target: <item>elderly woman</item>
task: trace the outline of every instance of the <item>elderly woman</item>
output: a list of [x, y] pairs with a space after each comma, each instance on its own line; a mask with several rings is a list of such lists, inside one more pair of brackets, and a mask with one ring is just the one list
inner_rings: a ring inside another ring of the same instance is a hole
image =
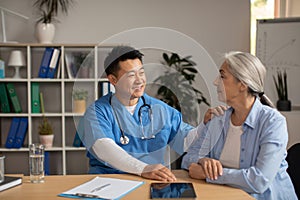
[[264, 93], [264, 80], [266, 72], [265, 68], [258, 58], [248, 53], [238, 52], [231, 52], [225, 55], [225, 60], [219, 70], [220, 74], [214, 82], [217, 90], [219, 100], [227, 104], [230, 108], [226, 110], [224, 115], [215, 117], [206, 124], [205, 128], [199, 136], [190, 147], [187, 154], [183, 157], [182, 167], [189, 170], [189, 174], [192, 178], [199, 179], [206, 179], [207, 182], [218, 184], [224, 184], [242, 189], [257, 199], [297, 199], [293, 186], [289, 176], [286, 171], [288, 165], [285, 159], [286, 155], [286, 148], [288, 137], [286, 122], [285, 118], [276, 110], [270, 100]]

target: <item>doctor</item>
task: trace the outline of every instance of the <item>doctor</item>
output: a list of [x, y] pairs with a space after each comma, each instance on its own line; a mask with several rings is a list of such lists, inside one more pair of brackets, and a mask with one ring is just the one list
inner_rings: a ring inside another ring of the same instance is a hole
[[146, 178], [164, 181], [174, 181], [177, 179], [167, 166], [169, 165], [168, 161], [169, 149], [171, 148], [179, 154], [183, 154], [203, 125], [200, 125], [196, 128], [182, 121], [182, 114], [162, 101], [149, 96], [144, 92], [146, 84], [146, 80], [145, 71], [142, 62], [142, 58], [143, 54], [131, 47], [125, 46], [119, 46], [114, 48], [105, 60], [105, 70], [108, 80], [115, 88], [115, 93], [110, 93], [102, 97], [89, 106], [79, 127], [78, 132], [84, 144], [88, 151], [89, 162], [90, 166], [89, 173], [129, 173], [138, 175]]

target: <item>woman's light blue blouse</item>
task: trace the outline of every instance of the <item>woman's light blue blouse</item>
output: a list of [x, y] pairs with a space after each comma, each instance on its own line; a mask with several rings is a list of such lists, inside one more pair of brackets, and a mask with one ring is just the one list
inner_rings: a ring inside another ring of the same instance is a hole
[[[286, 149], [288, 138], [287, 126], [285, 118], [276, 110], [264, 105], [263, 106], [257, 98], [246, 120], [243, 125], [243, 133], [241, 137], [240, 160], [240, 169], [236, 169], [224, 168], [222, 176], [215, 180], [206, 179], [207, 182], [219, 184], [225, 184], [242, 189], [250, 194], [257, 199], [270, 199], [274, 200], [285, 199], [297, 199], [293, 186], [289, 176], [286, 171], [288, 165], [285, 159], [287, 154]], [[183, 159], [182, 167], [187, 169], [191, 163], [198, 163], [199, 158], [208, 157], [219, 160], [226, 138], [231, 114], [233, 109], [229, 108], [223, 116], [213, 118], [205, 127], [199, 137], [191, 146]]]

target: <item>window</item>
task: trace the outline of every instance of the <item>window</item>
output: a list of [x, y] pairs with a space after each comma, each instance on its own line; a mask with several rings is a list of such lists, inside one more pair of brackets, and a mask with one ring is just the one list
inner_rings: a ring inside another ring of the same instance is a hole
[[251, 32], [250, 34], [251, 40], [250, 38], [251, 43], [250, 45], [251, 53], [255, 55], [256, 41], [256, 23], [257, 19], [267, 19], [274, 18], [275, 16], [275, 1], [277, 0], [251, 0], [251, 29], [250, 27]]

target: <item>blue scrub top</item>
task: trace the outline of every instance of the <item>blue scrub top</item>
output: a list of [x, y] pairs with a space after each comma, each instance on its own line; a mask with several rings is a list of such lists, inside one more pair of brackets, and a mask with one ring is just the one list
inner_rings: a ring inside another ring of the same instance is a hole
[[[109, 138], [111, 139], [128, 153], [134, 157], [148, 164], [159, 164], [168, 165], [171, 163], [165, 163], [164, 159], [169, 152], [167, 149], [168, 146], [179, 154], [183, 154], [184, 139], [188, 133], [193, 127], [188, 124], [183, 122], [181, 113], [175, 109], [169, 106], [162, 101], [154, 98], [146, 94], [143, 95], [145, 99], [145, 103], [150, 105], [153, 116], [152, 121], [151, 118], [149, 108], [145, 106], [141, 109], [141, 113], [142, 121], [138, 114], [139, 108], [145, 104], [140, 97], [133, 115], [129, 113], [127, 109], [123, 106], [114, 95], [110, 93], [102, 97], [89, 106], [78, 128], [77, 132], [88, 151], [88, 156], [90, 160], [90, 173], [124, 173], [113, 168], [107, 163], [96, 158], [93, 154], [91, 148], [97, 139], [104, 138]], [[124, 132], [124, 133], [129, 139], [129, 144], [123, 146], [120, 141], [121, 135], [120, 127]], [[155, 135], [155, 139], [142, 139], [143, 131], [145, 136], [149, 138], [153, 135]], [[110, 97], [111, 101], [112, 107], [110, 104]], [[119, 122], [118, 125], [117, 118]]]

